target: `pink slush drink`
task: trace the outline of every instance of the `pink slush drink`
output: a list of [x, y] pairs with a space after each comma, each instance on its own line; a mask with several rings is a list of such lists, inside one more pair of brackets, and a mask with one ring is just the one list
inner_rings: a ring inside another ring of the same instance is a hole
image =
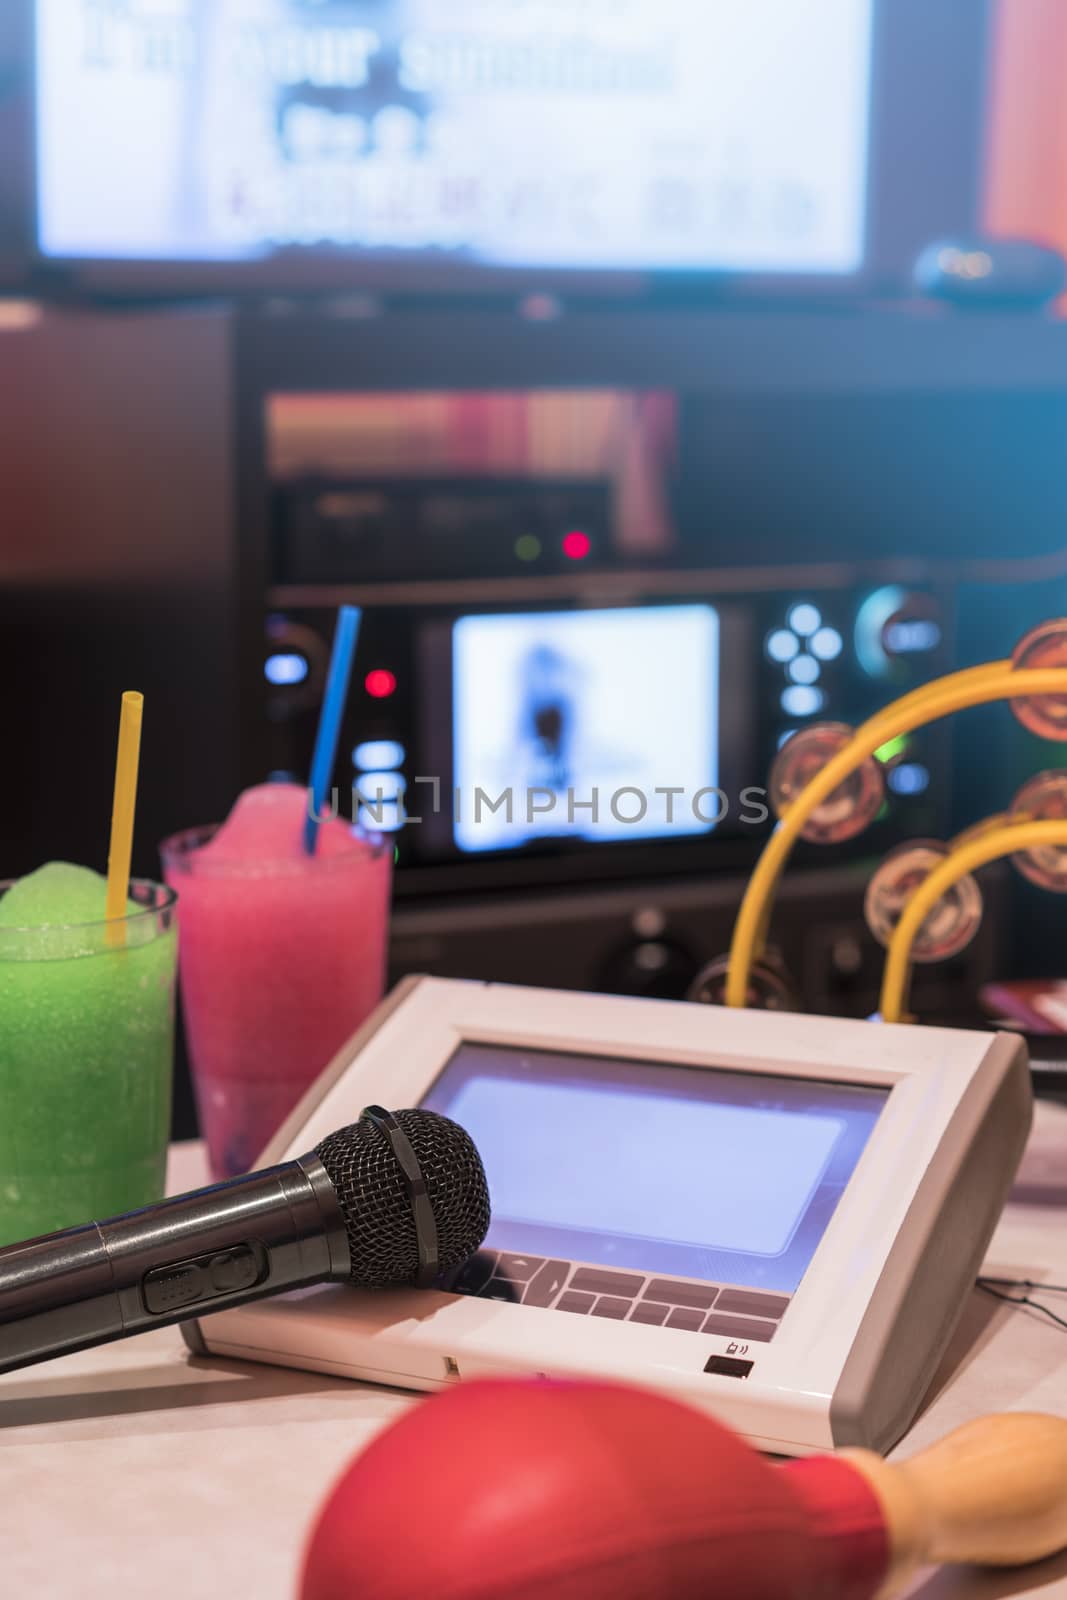
[[179, 891], [182, 905], [180, 988], [201, 1126], [217, 1177], [248, 1171], [301, 1096], [380, 1000], [384, 989], [392, 851], [383, 840], [358, 834], [339, 818], [320, 825], [316, 854], [305, 853], [302, 836], [309, 798], [303, 786], [276, 784], [249, 789], [239, 798], [225, 824], [178, 835], [161, 846], [166, 882]]

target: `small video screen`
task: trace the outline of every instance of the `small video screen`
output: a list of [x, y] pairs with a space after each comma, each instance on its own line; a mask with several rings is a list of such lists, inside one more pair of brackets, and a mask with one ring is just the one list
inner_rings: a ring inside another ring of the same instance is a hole
[[551, 839], [619, 842], [710, 833], [720, 819], [718, 721], [720, 626], [717, 610], [707, 605], [663, 605], [634, 608], [467, 616], [453, 627], [453, 829], [455, 846], [465, 852], [501, 851]]

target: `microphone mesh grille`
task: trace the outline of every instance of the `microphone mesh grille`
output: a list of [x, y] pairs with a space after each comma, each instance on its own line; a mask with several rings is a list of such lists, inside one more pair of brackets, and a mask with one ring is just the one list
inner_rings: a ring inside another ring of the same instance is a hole
[[[411, 1202], [402, 1173], [389, 1143], [366, 1117], [328, 1136], [315, 1151], [334, 1187], [346, 1227], [351, 1258], [351, 1281], [361, 1287], [389, 1288], [413, 1285], [419, 1273], [418, 1243]], [[490, 1219], [489, 1193], [481, 1160], [471, 1137], [457, 1124], [440, 1114], [423, 1110], [396, 1111], [395, 1118], [411, 1144], [425, 1179], [437, 1227], [441, 1273], [460, 1265], [478, 1250], [488, 1230]]]

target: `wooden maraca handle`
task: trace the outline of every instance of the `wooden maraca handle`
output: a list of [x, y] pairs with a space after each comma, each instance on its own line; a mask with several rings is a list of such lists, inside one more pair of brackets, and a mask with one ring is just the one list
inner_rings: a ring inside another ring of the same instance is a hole
[[970, 1563], [1002, 1567], [1035, 1561], [1067, 1547], [1067, 1420], [1048, 1415], [1020, 1413], [991, 1416], [969, 1423], [910, 1460], [892, 1464], [865, 1450], [845, 1450], [839, 1453], [862, 1474], [874, 1490], [884, 1509], [891, 1550], [890, 1582], [916, 1566], [939, 1563]]

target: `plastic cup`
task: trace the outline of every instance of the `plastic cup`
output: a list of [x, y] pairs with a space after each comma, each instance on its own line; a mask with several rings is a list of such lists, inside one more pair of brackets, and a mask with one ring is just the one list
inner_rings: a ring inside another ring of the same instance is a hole
[[184, 1021], [201, 1128], [216, 1178], [251, 1170], [264, 1147], [314, 1080], [380, 1001], [385, 985], [392, 845], [382, 838], [353, 835], [351, 852], [273, 860], [214, 859], [201, 853], [218, 827], [189, 830], [162, 843], [165, 880], [179, 891], [182, 904], [181, 990]]
[[[162, 1198], [170, 1127], [177, 933], [176, 894], [162, 885], [134, 880], [128, 894], [140, 909], [116, 920], [65, 926], [0, 927], [0, 1246], [118, 1214]], [[0, 881], [0, 896], [13, 886]]]

